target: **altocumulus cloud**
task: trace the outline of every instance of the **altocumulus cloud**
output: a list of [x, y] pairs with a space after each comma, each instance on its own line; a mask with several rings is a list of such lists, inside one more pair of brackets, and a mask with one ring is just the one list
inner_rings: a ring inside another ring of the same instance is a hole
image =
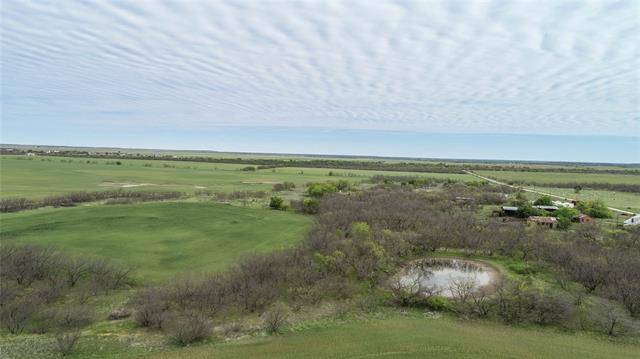
[[414, 1], [385, 2], [379, 1], [130, 1], [5, 1], [2, 7], [2, 108], [4, 125], [26, 129], [44, 124], [60, 126], [153, 126], [187, 129], [227, 126], [272, 126], [471, 133], [639, 135], [640, 128], [639, 1]]

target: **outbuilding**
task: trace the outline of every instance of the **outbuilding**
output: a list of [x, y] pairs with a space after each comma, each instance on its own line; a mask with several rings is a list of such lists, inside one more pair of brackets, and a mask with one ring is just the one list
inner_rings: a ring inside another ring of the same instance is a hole
[[535, 216], [531, 216], [527, 218], [527, 223], [530, 224], [534, 224], [546, 227], [553, 229], [557, 226], [557, 219], [553, 217]]
[[518, 213], [519, 208], [515, 206], [502, 206], [501, 209], [501, 216], [516, 216]]
[[542, 210], [544, 210], [549, 212], [553, 212], [557, 210], [558, 210], [558, 208], [557, 206], [541, 205], [536, 205], [532, 207]]
[[575, 207], [574, 203], [570, 202], [558, 201], [552, 201], [553, 205], [557, 207], [575, 208], [573, 207]]

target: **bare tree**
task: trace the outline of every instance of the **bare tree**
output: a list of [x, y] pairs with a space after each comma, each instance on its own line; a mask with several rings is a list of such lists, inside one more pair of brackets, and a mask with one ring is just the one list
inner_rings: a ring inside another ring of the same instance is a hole
[[3, 254], [2, 273], [3, 277], [11, 278], [16, 281], [19, 285], [29, 286], [35, 281], [44, 278], [55, 270], [56, 253], [51, 248], [32, 245], [25, 246], [3, 248]]
[[477, 282], [475, 278], [467, 277], [462, 278], [458, 278], [452, 279], [448, 288], [454, 298], [458, 300], [461, 304], [466, 304], [472, 295]]
[[12, 334], [21, 334], [25, 328], [27, 321], [31, 318], [38, 308], [38, 303], [28, 298], [20, 298], [3, 305], [0, 309], [0, 320], [5, 328]]
[[288, 319], [289, 315], [289, 310], [283, 303], [278, 303], [262, 315], [263, 322], [265, 330], [270, 334], [277, 334], [281, 332], [283, 326], [287, 324]]
[[83, 276], [88, 273], [90, 265], [89, 261], [85, 259], [81, 258], [75, 258], [67, 260], [63, 263], [62, 268], [66, 278], [67, 283], [70, 287], [74, 287], [80, 279]]
[[491, 304], [490, 299], [488, 293], [484, 288], [481, 288], [472, 292], [470, 297], [472, 302], [474, 314], [480, 317], [484, 317], [488, 316], [491, 308]]
[[67, 356], [71, 354], [78, 341], [80, 337], [80, 330], [73, 330], [71, 331], [59, 331], [55, 336], [55, 351], [62, 356]]
[[166, 326], [165, 330], [168, 334], [173, 342], [182, 346], [205, 339], [211, 335], [212, 329], [210, 324], [202, 314], [196, 312], [192, 312], [177, 316], [170, 320]]

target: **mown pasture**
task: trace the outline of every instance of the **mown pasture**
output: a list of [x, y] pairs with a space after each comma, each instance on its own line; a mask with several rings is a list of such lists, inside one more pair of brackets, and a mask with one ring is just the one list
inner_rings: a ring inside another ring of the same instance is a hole
[[310, 225], [310, 217], [291, 213], [247, 208], [208, 202], [157, 202], [122, 205], [87, 205], [71, 208], [49, 208], [1, 215], [0, 238], [4, 244], [15, 243], [33, 243], [53, 246], [76, 255], [104, 257], [135, 268], [135, 277], [150, 280], [168, 279], [178, 274], [221, 270], [245, 254], [255, 252], [265, 252], [288, 246], [302, 239]]
[[[573, 189], [566, 188], [544, 187], [540, 187], [522, 186], [525, 188], [534, 189], [542, 192], [564, 197], [585, 201], [599, 199], [605, 202], [609, 206], [629, 211], [636, 213], [640, 213], [640, 194], [624, 192], [619, 192], [600, 190], [581, 190], [577, 195]], [[532, 198], [540, 197], [537, 195], [531, 195]]]
[[541, 183], [572, 183], [576, 182], [587, 183], [631, 184], [640, 184], [640, 175], [601, 173], [573, 173], [551, 172], [536, 172], [514, 171], [475, 171], [480, 175], [493, 178], [500, 181], [506, 182], [513, 181], [517, 182], [519, 181]]
[[[600, 199], [610, 206], [634, 212], [640, 212], [640, 193], [618, 191], [601, 189], [591, 189], [587, 187], [576, 193], [573, 188], [561, 188], [553, 186], [553, 184], [570, 183], [580, 183], [587, 184], [592, 183], [630, 185], [640, 185], [640, 176], [636, 175], [627, 175], [604, 173], [574, 173], [540, 172], [496, 171], [477, 171], [478, 174], [507, 183], [522, 183], [523, 188], [533, 189], [551, 194], [579, 200], [591, 200]], [[530, 185], [533, 183], [537, 185]]]
[[320, 326], [297, 332], [288, 333], [280, 337], [260, 337], [233, 342], [205, 345], [158, 354], [150, 357], [161, 359], [178, 358], [249, 358], [266, 357], [289, 358], [355, 358], [374, 357], [397, 358], [511, 358], [636, 358], [639, 346], [618, 343], [587, 335], [574, 335], [551, 330], [511, 327], [489, 322], [464, 322], [446, 318], [433, 319], [419, 312], [403, 316], [395, 315], [388, 318], [349, 322], [339, 325]]
[[1, 197], [22, 197], [33, 198], [79, 191], [96, 191], [122, 188], [126, 190], [178, 191], [192, 194], [197, 191], [204, 190], [227, 192], [249, 190], [270, 190], [274, 183], [287, 181], [295, 183], [300, 189], [307, 182], [344, 179], [353, 182], [362, 182], [376, 174], [399, 175], [410, 175], [466, 181], [475, 181], [475, 177], [465, 174], [392, 172], [384, 171], [327, 169], [317, 168], [279, 168], [244, 171], [246, 165], [168, 161], [122, 160], [90, 159], [47, 157], [4, 156], [0, 158], [0, 170]]

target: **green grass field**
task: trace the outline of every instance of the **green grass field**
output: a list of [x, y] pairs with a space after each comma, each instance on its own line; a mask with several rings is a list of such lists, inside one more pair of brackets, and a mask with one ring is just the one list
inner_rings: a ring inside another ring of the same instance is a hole
[[270, 190], [274, 183], [286, 181], [294, 182], [300, 189], [307, 182], [343, 179], [353, 182], [361, 182], [376, 174], [397, 175], [412, 175], [428, 177], [447, 178], [464, 181], [475, 181], [474, 177], [464, 174], [392, 172], [386, 171], [352, 170], [309, 168], [281, 168], [252, 171], [241, 171], [247, 165], [167, 161], [121, 160], [121, 165], [114, 165], [115, 160], [47, 157], [1, 156], [0, 161], [0, 197], [28, 197], [32, 198], [78, 191], [98, 191], [122, 188], [126, 190], [175, 191], [190, 193], [200, 190], [207, 190], [227, 192], [245, 190]]
[[290, 245], [302, 239], [310, 225], [311, 219], [305, 216], [279, 211], [243, 208], [224, 204], [184, 202], [160, 202], [129, 205], [89, 205], [72, 208], [52, 208], [1, 215], [0, 239], [4, 243], [35, 243], [54, 246], [78, 255], [87, 255], [104, 257], [135, 267], [134, 277], [148, 279], [163, 279], [186, 272], [214, 271], [226, 267], [244, 254], [252, 252], [265, 252]]
[[[540, 183], [565, 183], [574, 182], [597, 183], [628, 184], [640, 184], [640, 176], [636, 175], [577, 173], [537, 172], [497, 171], [477, 171], [478, 174], [498, 180], [506, 182], [513, 181], [530, 181]], [[533, 186], [522, 186], [525, 188], [533, 189], [547, 193], [580, 200], [589, 200], [600, 199], [610, 206], [631, 211], [636, 213], [640, 212], [640, 193], [636, 193], [602, 190], [583, 189], [580, 193], [576, 194], [572, 188], [564, 188]]]
[[[524, 188], [534, 189], [542, 192], [580, 200], [588, 200], [601, 199], [609, 206], [630, 211], [636, 213], [640, 213], [640, 194], [599, 190], [583, 190], [578, 194], [574, 193], [574, 189], [567, 188], [537, 187], [525, 186]], [[537, 195], [531, 195], [532, 198], [537, 198]]]
[[150, 356], [159, 359], [180, 358], [337, 358], [544, 358], [636, 358], [640, 350], [639, 345], [615, 343], [602, 338], [583, 334], [571, 334], [551, 330], [510, 327], [490, 322], [465, 322], [447, 318], [433, 319], [415, 314], [410, 314], [405, 317], [397, 315], [390, 318], [351, 322], [341, 325], [324, 326], [295, 333], [288, 333], [280, 337], [260, 337], [233, 342], [199, 346]]
[[510, 171], [475, 171], [480, 175], [492, 178], [501, 181], [528, 181], [540, 183], [567, 183], [574, 182], [597, 183], [624, 184], [640, 184], [640, 175], [629, 175], [602, 173], [570, 173], [548, 172], [532, 172]]

